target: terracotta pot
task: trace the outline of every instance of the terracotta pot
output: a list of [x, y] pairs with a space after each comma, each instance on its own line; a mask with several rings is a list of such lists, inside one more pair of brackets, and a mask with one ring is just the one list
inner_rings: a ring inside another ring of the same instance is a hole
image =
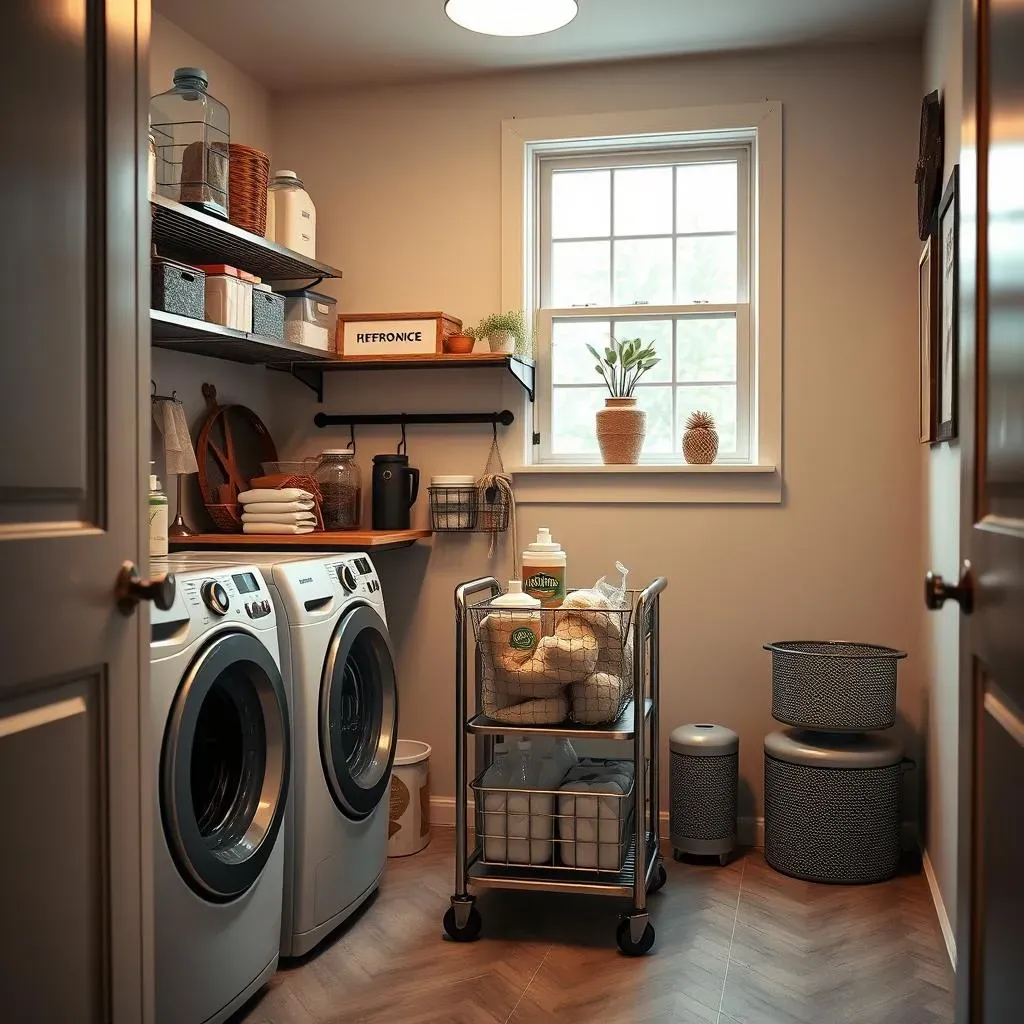
[[488, 344], [491, 352], [511, 355], [514, 354], [516, 344], [515, 337], [510, 331], [502, 331], [487, 335]]
[[596, 413], [596, 431], [603, 462], [608, 465], [630, 465], [638, 463], [645, 439], [647, 413], [637, 407], [637, 400], [633, 398], [606, 398], [606, 408]]
[[475, 344], [475, 339], [467, 335], [459, 334], [455, 334], [445, 338], [443, 342], [443, 348], [446, 353], [453, 354], [467, 354], [472, 352]]

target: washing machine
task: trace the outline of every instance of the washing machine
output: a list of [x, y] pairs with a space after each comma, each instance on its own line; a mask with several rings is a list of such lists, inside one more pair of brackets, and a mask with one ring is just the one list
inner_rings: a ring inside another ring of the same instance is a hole
[[191, 552], [171, 557], [170, 566], [229, 564], [250, 557], [263, 569], [278, 616], [280, 645], [292, 720], [294, 758], [292, 784], [285, 822], [285, 878], [280, 953], [290, 957], [303, 956], [341, 924], [376, 891], [387, 863], [388, 815], [387, 798], [398, 735], [398, 696], [392, 647], [380, 581], [369, 557], [362, 553], [309, 556], [286, 553]]
[[170, 610], [151, 609], [151, 688], [154, 807], [155, 1017], [157, 1024], [219, 1024], [270, 978], [278, 963], [284, 875], [284, 818], [291, 771], [291, 725], [278, 644], [277, 615], [269, 590], [257, 566], [237, 565], [225, 570], [176, 568], [177, 594]]

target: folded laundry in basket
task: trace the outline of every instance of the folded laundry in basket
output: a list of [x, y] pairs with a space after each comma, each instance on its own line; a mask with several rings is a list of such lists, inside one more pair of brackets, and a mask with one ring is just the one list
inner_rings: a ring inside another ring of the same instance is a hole
[[238, 501], [245, 505], [257, 502], [288, 502], [313, 499], [315, 495], [301, 488], [284, 488], [280, 489], [258, 488], [244, 491], [238, 495]]
[[315, 508], [315, 501], [311, 499], [301, 499], [293, 501], [276, 501], [244, 502], [243, 507], [245, 512], [264, 514], [299, 512], [312, 512]]
[[558, 802], [559, 857], [566, 866], [614, 871], [622, 867], [625, 833], [630, 817], [631, 804], [623, 797], [630, 792], [634, 777], [633, 763], [629, 761], [594, 761], [585, 758], [571, 771], [560, 789], [574, 792], [559, 794]]
[[247, 509], [242, 514], [243, 523], [277, 523], [286, 525], [307, 523], [316, 524], [316, 519], [315, 513], [311, 511], [275, 512], [264, 513], [248, 511], [249, 506], [243, 506]]
[[624, 683], [622, 677], [598, 671], [583, 682], [571, 685], [570, 692], [572, 717], [575, 722], [582, 724], [601, 724], [617, 720], [621, 714], [624, 694]]

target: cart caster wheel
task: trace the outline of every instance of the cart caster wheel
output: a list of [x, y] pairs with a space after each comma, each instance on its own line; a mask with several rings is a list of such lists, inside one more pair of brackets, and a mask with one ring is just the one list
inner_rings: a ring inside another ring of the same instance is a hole
[[653, 877], [650, 882], [648, 889], [648, 893], [653, 893], [657, 892], [663, 888], [667, 881], [667, 873], [663, 864], [659, 862]]
[[653, 948], [655, 941], [655, 930], [648, 920], [639, 942], [635, 943], [632, 938], [630, 928], [630, 920], [627, 916], [619, 920], [616, 930], [616, 941], [622, 953], [628, 956], [642, 956], [648, 953]]
[[451, 939], [457, 942], [473, 942], [479, 937], [482, 926], [482, 919], [475, 907], [471, 907], [465, 926], [461, 928], [457, 927], [454, 907], [450, 907], [446, 912], [443, 919], [444, 930]]

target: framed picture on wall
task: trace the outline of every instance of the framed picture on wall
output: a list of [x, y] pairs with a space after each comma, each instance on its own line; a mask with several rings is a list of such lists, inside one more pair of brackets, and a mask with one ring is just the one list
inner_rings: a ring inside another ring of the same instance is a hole
[[919, 349], [919, 368], [920, 372], [919, 397], [920, 442], [930, 443], [936, 440], [936, 371], [938, 359], [938, 333], [937, 329], [939, 261], [938, 234], [933, 230], [925, 242], [919, 260], [918, 291]]
[[940, 266], [939, 281], [939, 345], [936, 389], [938, 406], [936, 437], [938, 441], [954, 440], [958, 435], [957, 411], [958, 399], [958, 300], [959, 200], [958, 190], [959, 168], [957, 164], [953, 169], [938, 210], [938, 237]]

